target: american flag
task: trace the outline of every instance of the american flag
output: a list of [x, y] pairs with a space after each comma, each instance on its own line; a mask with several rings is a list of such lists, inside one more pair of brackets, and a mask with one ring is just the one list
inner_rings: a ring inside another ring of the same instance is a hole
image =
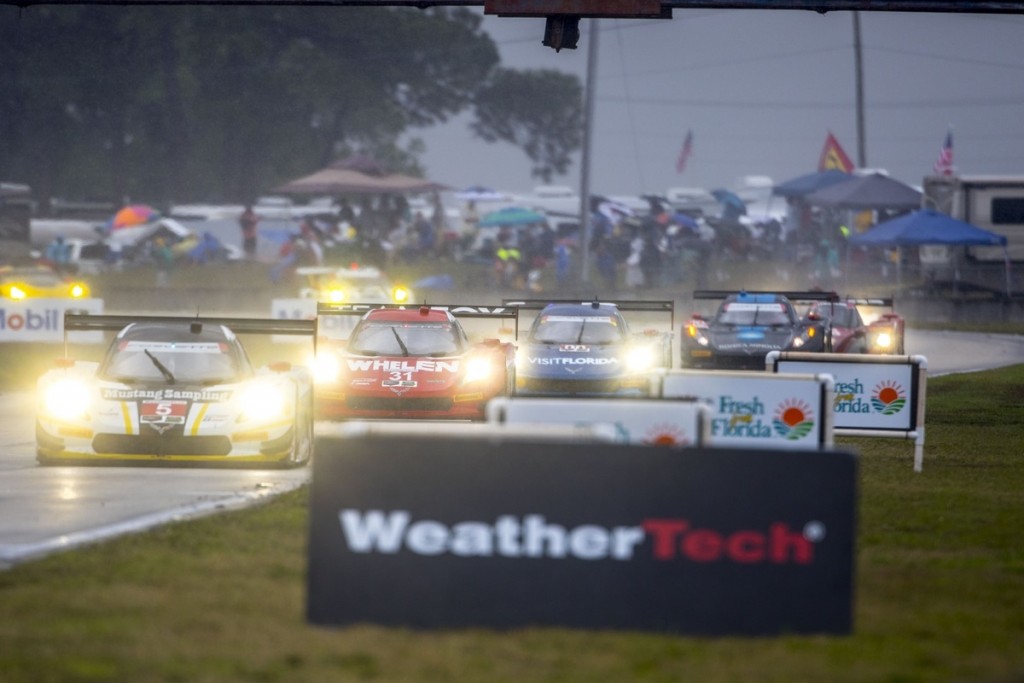
[[935, 162], [934, 167], [934, 172], [941, 175], [953, 175], [954, 168], [953, 165], [953, 143], [952, 130], [949, 130], [946, 136], [938, 157]]
[[693, 143], [693, 139], [692, 130], [687, 132], [684, 142], [676, 163], [676, 167], [677, 173], [683, 173], [685, 169], [688, 160], [692, 153]]

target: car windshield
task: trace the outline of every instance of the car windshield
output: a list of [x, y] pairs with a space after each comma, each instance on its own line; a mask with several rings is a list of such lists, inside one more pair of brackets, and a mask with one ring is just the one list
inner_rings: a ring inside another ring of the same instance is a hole
[[368, 321], [361, 324], [351, 338], [348, 349], [352, 354], [374, 356], [444, 356], [460, 354], [463, 349], [460, 337], [453, 324], [445, 322], [427, 323], [414, 323], [383, 321]]
[[833, 307], [826, 305], [813, 307], [813, 312], [817, 313], [821, 320], [826, 321], [830, 320], [834, 326], [849, 328], [859, 327], [859, 323], [854, 321], [854, 310], [844, 306], [837, 306]]
[[544, 315], [539, 319], [531, 334], [530, 340], [541, 343], [601, 344], [617, 343], [623, 336], [622, 327], [614, 316], [584, 316]]
[[129, 383], [211, 384], [238, 381], [244, 372], [236, 356], [230, 353], [228, 343], [212, 341], [151, 341], [137, 340], [119, 341], [106, 360], [100, 374], [107, 379]]
[[794, 322], [786, 306], [780, 302], [760, 303], [735, 302], [726, 302], [722, 307], [716, 319], [717, 323], [727, 325], [742, 325], [771, 326], [790, 325]]

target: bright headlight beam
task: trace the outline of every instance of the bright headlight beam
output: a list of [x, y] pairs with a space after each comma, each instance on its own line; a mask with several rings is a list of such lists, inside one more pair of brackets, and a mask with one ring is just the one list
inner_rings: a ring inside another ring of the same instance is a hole
[[264, 421], [285, 416], [285, 402], [279, 386], [267, 385], [258, 385], [247, 388], [240, 396], [241, 413], [240, 420]]
[[650, 348], [644, 347], [630, 349], [627, 353], [626, 360], [627, 368], [631, 371], [639, 371], [649, 369], [653, 364], [653, 354]]
[[48, 413], [60, 419], [79, 419], [86, 415], [90, 404], [89, 387], [80, 380], [68, 378], [56, 381], [45, 390], [44, 405]]
[[466, 365], [465, 382], [472, 382], [484, 380], [490, 376], [491, 372], [491, 365], [487, 360], [480, 358], [473, 358], [468, 361]]
[[315, 383], [329, 383], [337, 381], [338, 375], [340, 371], [340, 365], [337, 357], [334, 354], [322, 353], [316, 355], [312, 362], [312, 372]]

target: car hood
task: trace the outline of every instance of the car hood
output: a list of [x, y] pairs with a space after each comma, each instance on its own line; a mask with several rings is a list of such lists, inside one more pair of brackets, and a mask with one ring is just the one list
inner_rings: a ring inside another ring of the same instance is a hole
[[625, 366], [622, 360], [623, 346], [619, 344], [605, 345], [583, 344], [527, 344], [522, 347], [517, 359], [517, 373], [523, 376], [553, 379], [601, 379], [621, 376], [625, 371]]
[[710, 330], [708, 336], [713, 347], [719, 351], [728, 352], [732, 351], [737, 352], [754, 351], [758, 352], [785, 349], [789, 347], [795, 335], [793, 328], [781, 327], [743, 326], [729, 327], [717, 327]]
[[460, 379], [465, 360], [461, 357], [430, 358], [426, 357], [382, 356], [375, 357], [356, 356], [342, 356], [342, 368], [345, 378], [344, 383], [355, 389], [385, 389], [400, 393], [418, 393], [426, 391], [434, 392], [453, 385]]

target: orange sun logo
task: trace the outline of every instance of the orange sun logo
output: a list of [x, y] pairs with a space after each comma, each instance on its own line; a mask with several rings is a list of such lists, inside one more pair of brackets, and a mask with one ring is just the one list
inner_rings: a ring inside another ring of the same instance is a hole
[[800, 399], [788, 399], [780, 403], [775, 412], [773, 423], [776, 433], [788, 440], [796, 440], [804, 437], [813, 429], [814, 425], [813, 413], [809, 404]]
[[686, 437], [685, 432], [675, 425], [666, 423], [660, 423], [651, 426], [647, 431], [642, 442], [649, 445], [662, 446], [676, 446], [676, 447], [689, 445], [690, 441]]
[[903, 387], [898, 383], [892, 380], [884, 380], [875, 387], [871, 401], [872, 407], [877, 411], [884, 415], [892, 415], [901, 411], [906, 403], [906, 396]]

